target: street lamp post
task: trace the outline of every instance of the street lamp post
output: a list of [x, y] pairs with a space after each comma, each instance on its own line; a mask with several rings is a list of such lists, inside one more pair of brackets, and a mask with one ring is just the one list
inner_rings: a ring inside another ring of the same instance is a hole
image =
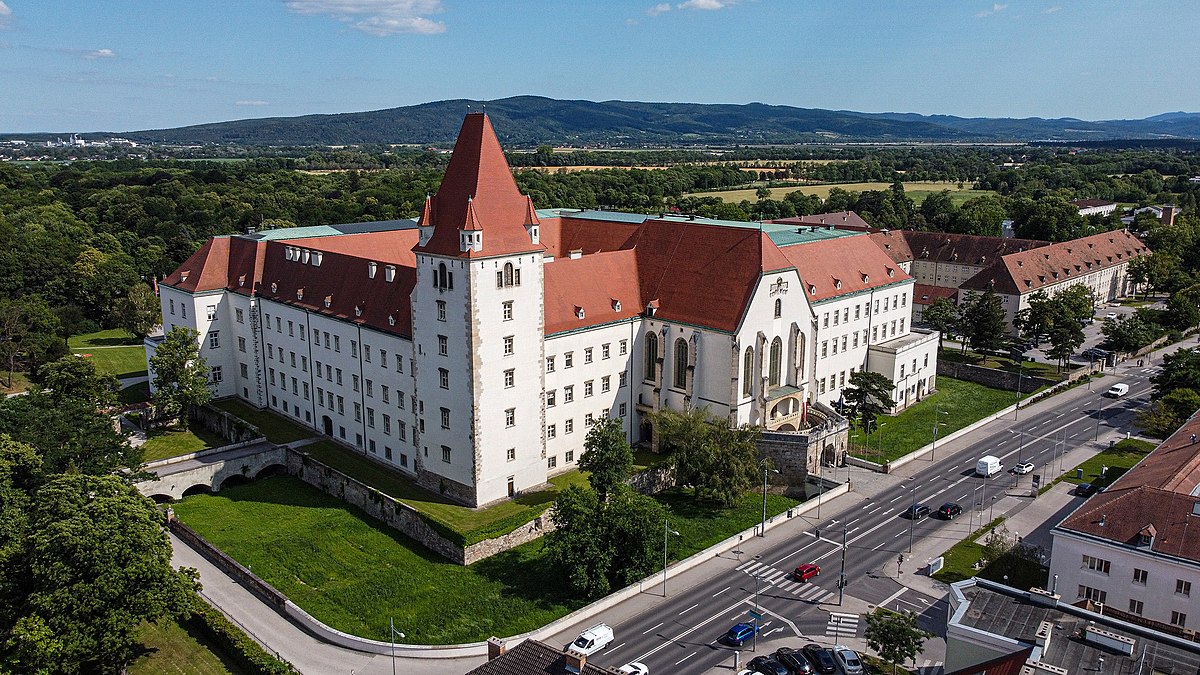
[[663, 560], [663, 594], [665, 598], [667, 595], [667, 571], [668, 561], [667, 556], [668, 534], [672, 534], [679, 536], [679, 532], [669, 529], [667, 518], [664, 518]]
[[394, 618], [389, 618], [389, 637], [391, 646], [392, 670], [393, 675], [396, 675], [396, 671], [395, 638], [398, 637], [403, 640], [406, 637], [404, 633], [396, 630], [394, 626]]
[[912, 505], [909, 514], [909, 544], [908, 553], [912, 552], [914, 530], [914, 526], [916, 519], [916, 504], [915, 500], [916, 494], [915, 488], [912, 492]]
[[765, 458], [762, 463], [763, 467], [763, 486], [762, 509], [762, 519], [759, 534], [760, 537], [765, 537], [765, 527], [767, 511], [767, 505], [766, 500], [767, 490], [768, 472], [773, 471], [778, 474], [778, 470], [771, 470]]
[[847, 539], [848, 533], [845, 523], [843, 526], [843, 535], [840, 576], [838, 581], [839, 595], [838, 605], [841, 606], [843, 602], [844, 590], [847, 584], [845, 571], [846, 567]]
[[936, 402], [935, 413], [935, 422], [933, 430], [933, 441], [931, 451], [930, 460], [931, 462], [935, 461], [936, 453], [936, 445], [941, 425], [943, 424], [940, 420], [940, 416], [944, 414], [949, 415], [948, 411], [944, 412], [940, 410], [940, 400]]
[[1019, 356], [1020, 360], [1019, 367], [1019, 373], [1017, 393], [1017, 401], [1014, 410], [1014, 421], [1019, 418], [1019, 410], [1023, 392], [1022, 390], [1024, 353], [1022, 352]]
[[1105, 402], [1102, 396], [1099, 407], [1097, 411], [1095, 428], [1094, 435], [1094, 441], [1098, 439], [1099, 428], [1104, 407]]

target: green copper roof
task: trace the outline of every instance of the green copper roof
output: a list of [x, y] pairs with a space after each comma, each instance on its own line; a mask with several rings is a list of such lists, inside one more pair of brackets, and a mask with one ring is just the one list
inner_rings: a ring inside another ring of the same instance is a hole
[[841, 230], [817, 226], [801, 226], [794, 224], [736, 221], [722, 220], [675, 214], [639, 214], [611, 211], [563, 209], [544, 209], [536, 211], [539, 218], [567, 217], [581, 219], [629, 223], [640, 223], [653, 219], [677, 222], [692, 222], [700, 224], [749, 229], [756, 229], [766, 233], [776, 245], [781, 247], [850, 236], [860, 236], [861, 232]]

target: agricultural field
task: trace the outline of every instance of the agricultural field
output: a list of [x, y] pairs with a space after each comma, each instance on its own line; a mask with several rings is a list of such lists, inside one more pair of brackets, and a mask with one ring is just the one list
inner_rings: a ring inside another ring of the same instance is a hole
[[[994, 193], [990, 191], [969, 189], [966, 183], [961, 189], [956, 182], [921, 181], [904, 183], [906, 193], [918, 206], [929, 195], [946, 190], [950, 191], [952, 200], [958, 205], [971, 198]], [[888, 190], [891, 183], [878, 182], [851, 183], [811, 185], [770, 188], [772, 199], [781, 199], [788, 194], [795, 191], [816, 195], [824, 199], [828, 197], [831, 190], [837, 188], [853, 192]], [[727, 202], [757, 201], [756, 188], [738, 190], [692, 193], [688, 196], [701, 197], [716, 196]]]

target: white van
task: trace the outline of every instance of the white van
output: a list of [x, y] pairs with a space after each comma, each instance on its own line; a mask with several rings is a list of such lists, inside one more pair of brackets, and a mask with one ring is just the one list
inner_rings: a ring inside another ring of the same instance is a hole
[[978, 460], [975, 471], [976, 475], [982, 477], [990, 477], [1001, 472], [1003, 466], [999, 458], [991, 455], [987, 455]]
[[582, 632], [572, 644], [571, 649], [584, 655], [588, 656], [602, 649], [614, 640], [614, 633], [611, 627], [604, 623], [600, 623]]
[[1113, 398], [1118, 398], [1126, 394], [1130, 387], [1124, 383], [1115, 383], [1104, 395]]

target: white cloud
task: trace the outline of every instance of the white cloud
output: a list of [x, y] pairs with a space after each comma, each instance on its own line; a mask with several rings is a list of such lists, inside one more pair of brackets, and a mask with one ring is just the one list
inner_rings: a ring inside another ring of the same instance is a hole
[[239, 100], [234, 104], [240, 106], [264, 106], [269, 105], [269, 102], [264, 100]]
[[427, 34], [437, 34], [445, 31], [445, 24], [429, 19], [425, 15], [443, 12], [441, 0], [285, 0], [285, 6], [291, 11], [306, 15], [327, 15], [349, 24], [356, 29], [374, 36], [382, 37], [398, 33]]
[[1062, 7], [1060, 6], [1052, 6], [1042, 11], [1043, 14], [1052, 14], [1061, 11]]
[[665, 2], [657, 4], [646, 11], [649, 16], [657, 16], [671, 10], [671, 5]]
[[0, 28], [5, 27], [11, 19], [12, 13], [11, 9], [6, 4], [3, 0], [0, 0]]
[[89, 60], [112, 58], [116, 57], [115, 51], [103, 47], [103, 49], [89, 51], [82, 54], [82, 58]]
[[733, 3], [728, 0], [688, 0], [676, 6], [680, 9], [713, 10], [718, 10], [726, 7]]
[[990, 10], [983, 10], [975, 14], [976, 18], [982, 18], [996, 14], [1006, 9], [1009, 5], [1005, 4], [995, 3]]

